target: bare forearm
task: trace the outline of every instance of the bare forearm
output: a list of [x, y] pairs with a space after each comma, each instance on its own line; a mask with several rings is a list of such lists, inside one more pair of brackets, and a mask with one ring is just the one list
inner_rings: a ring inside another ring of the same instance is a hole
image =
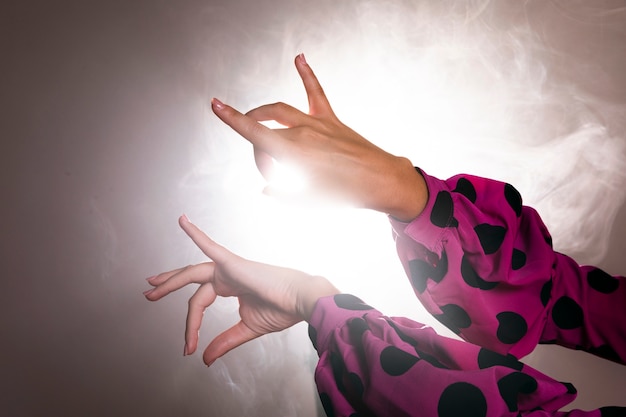
[[402, 157], [394, 157], [394, 164], [385, 172], [381, 174], [381, 185], [387, 192], [377, 202], [378, 206], [369, 208], [386, 213], [402, 221], [409, 221], [417, 217], [425, 208], [428, 198], [428, 192], [424, 178], [416, 170], [409, 159]]

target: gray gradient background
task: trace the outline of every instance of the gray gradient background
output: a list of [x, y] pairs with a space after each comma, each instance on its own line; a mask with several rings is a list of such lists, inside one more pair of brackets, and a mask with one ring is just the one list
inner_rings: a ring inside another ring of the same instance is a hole
[[[302, 326], [252, 342], [206, 368], [198, 355], [182, 358], [184, 320], [190, 288], [152, 305], [143, 299], [144, 277], [203, 259], [177, 228], [176, 217], [184, 211], [218, 241], [245, 256], [324, 274], [388, 314], [405, 315], [430, 324], [449, 336], [416, 302], [395, 257], [385, 216], [349, 210], [291, 208], [259, 196], [263, 184], [255, 170], [249, 145], [218, 123], [207, 105], [213, 95], [244, 110], [266, 102], [287, 101], [304, 108], [304, 96], [292, 66], [293, 56], [303, 51], [318, 74], [340, 118], [380, 146], [406, 156], [438, 177], [465, 170], [513, 181], [547, 218], [558, 247], [586, 262], [596, 262], [613, 274], [625, 273], [624, 145], [626, 132], [626, 1], [474, 1], [470, 2], [233, 0], [229, 1], [5, 1], [0, 8], [0, 160], [1, 220], [0, 283], [0, 416], [105, 416], [322, 415], [312, 380], [316, 357]], [[626, 406], [626, 367], [555, 346], [540, 347], [524, 361], [557, 379], [574, 383], [580, 395], [573, 407]], [[462, 113], [449, 111], [428, 131], [430, 98], [420, 95], [422, 77], [412, 72], [442, 39], [461, 43], [463, 48], [437, 49], [437, 60], [450, 60], [441, 70], [453, 86], [471, 84], [488, 105], [479, 111], [470, 99], [462, 125], [468, 137], [428, 142], [442, 129], [460, 122]], [[228, 300], [219, 302], [205, 316], [201, 345], [236, 319], [236, 306]], [[498, 90], [513, 92], [509, 103], [497, 99]], [[364, 244], [361, 253], [348, 253], [356, 240]], [[483, 78], [471, 76], [478, 66]]]

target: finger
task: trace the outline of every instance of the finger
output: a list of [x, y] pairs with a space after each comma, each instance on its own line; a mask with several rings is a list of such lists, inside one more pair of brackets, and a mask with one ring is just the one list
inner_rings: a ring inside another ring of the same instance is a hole
[[160, 284], [166, 280], [173, 275], [183, 270], [185, 267], [181, 268], [157, 274], [146, 279], [147, 282], [154, 287]]
[[332, 115], [334, 114], [322, 87], [311, 68], [306, 61], [304, 54], [299, 54], [295, 59], [296, 68], [303, 82], [307, 94], [309, 105], [309, 114], [314, 115]]
[[241, 321], [235, 325], [223, 332], [214, 339], [205, 350], [203, 357], [204, 362], [208, 367], [217, 359], [233, 349], [243, 344], [260, 336], [260, 334], [255, 333]]
[[254, 145], [267, 151], [274, 155], [278, 154], [282, 154], [282, 149], [286, 146], [288, 146], [288, 142], [269, 128], [258, 122], [253, 118], [243, 114], [231, 107], [222, 103], [216, 99], [212, 99], [212, 108], [214, 112], [221, 120]]
[[178, 290], [191, 283], [202, 284], [211, 281], [214, 271], [214, 264], [211, 262], [207, 262], [186, 267], [171, 275], [163, 274], [166, 279], [162, 279], [159, 277], [155, 278], [155, 281], [162, 281], [154, 287], [155, 288], [145, 294], [147, 299], [154, 301], [158, 300], [174, 291]]
[[192, 265], [189, 265], [184, 267], [175, 269], [170, 271], [163, 272], [159, 274], [153, 276], [146, 279], [149, 284], [153, 286], [157, 286], [161, 284], [167, 280], [172, 276], [190, 267]]
[[226, 259], [235, 255], [223, 247], [212, 240], [207, 235], [188, 219], [186, 215], [182, 215], [179, 219], [179, 225], [201, 250], [203, 253], [216, 262], [219, 263]]
[[308, 115], [293, 107], [284, 103], [275, 103], [258, 107], [247, 112], [246, 115], [259, 122], [266, 121], [275, 121], [283, 126], [290, 127], [305, 124], [310, 117]]
[[185, 342], [184, 355], [191, 355], [197, 348], [200, 327], [201, 327], [204, 311], [214, 302], [217, 296], [213, 285], [209, 284], [205, 284], [200, 286], [193, 296], [189, 299], [187, 316], [186, 320], [185, 337]]

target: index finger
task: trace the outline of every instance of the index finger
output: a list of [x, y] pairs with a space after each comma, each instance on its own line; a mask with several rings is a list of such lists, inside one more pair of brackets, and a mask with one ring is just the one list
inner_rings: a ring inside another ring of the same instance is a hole
[[225, 104], [214, 97], [211, 101], [213, 112], [225, 123], [255, 146], [267, 151], [272, 154], [279, 153], [282, 146], [287, 146], [287, 141], [271, 129], [249, 116], [243, 114], [232, 107]]
[[307, 94], [309, 105], [309, 113], [312, 115], [334, 115], [333, 111], [321, 85], [305, 58], [303, 53], [300, 53], [295, 59], [296, 68], [303, 82]]
[[216, 263], [224, 262], [228, 256], [233, 254], [225, 248], [212, 240], [201, 230], [189, 220], [187, 216], [183, 214], [179, 219], [179, 225], [192, 240], [202, 251], [206, 255]]

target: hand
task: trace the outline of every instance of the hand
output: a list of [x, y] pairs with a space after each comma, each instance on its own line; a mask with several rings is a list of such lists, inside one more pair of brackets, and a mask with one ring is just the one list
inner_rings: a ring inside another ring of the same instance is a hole
[[[299, 55], [295, 60], [295, 65], [301, 77], [308, 97], [309, 113], [304, 113], [284, 103], [268, 104], [252, 110], [245, 115], [215, 99], [211, 102], [213, 110], [219, 118], [253, 144], [257, 166], [266, 179], [270, 178], [274, 160], [296, 166], [304, 171], [309, 184], [310, 191], [348, 202], [358, 207], [364, 207], [387, 213], [403, 220], [413, 219], [423, 210], [428, 197], [424, 180], [416, 171], [408, 159], [390, 154], [371, 143], [342, 123], [335, 115], [318, 80], [303, 56]], [[258, 122], [272, 120], [286, 127], [282, 129], [271, 129]]]
[[238, 298], [240, 306], [239, 310], [240, 322], [218, 335], [205, 350], [203, 360], [209, 366], [218, 358], [234, 348], [253, 339], [268, 333], [281, 331], [303, 320], [309, 319], [317, 300], [321, 297], [338, 293], [337, 289], [324, 278], [311, 276], [299, 271], [250, 261], [236, 255], [214, 242], [183, 215], [179, 220], [180, 226], [196, 244], [214, 262], [207, 262], [159, 274], [147, 280], [154, 288], [143, 293], [149, 301], [157, 301], [166, 295], [191, 283], [201, 284], [194, 295], [190, 298], [185, 333], [185, 355], [191, 354], [197, 349], [198, 335], [204, 310], [214, 302], [217, 296], [228, 297], [233, 296]]

